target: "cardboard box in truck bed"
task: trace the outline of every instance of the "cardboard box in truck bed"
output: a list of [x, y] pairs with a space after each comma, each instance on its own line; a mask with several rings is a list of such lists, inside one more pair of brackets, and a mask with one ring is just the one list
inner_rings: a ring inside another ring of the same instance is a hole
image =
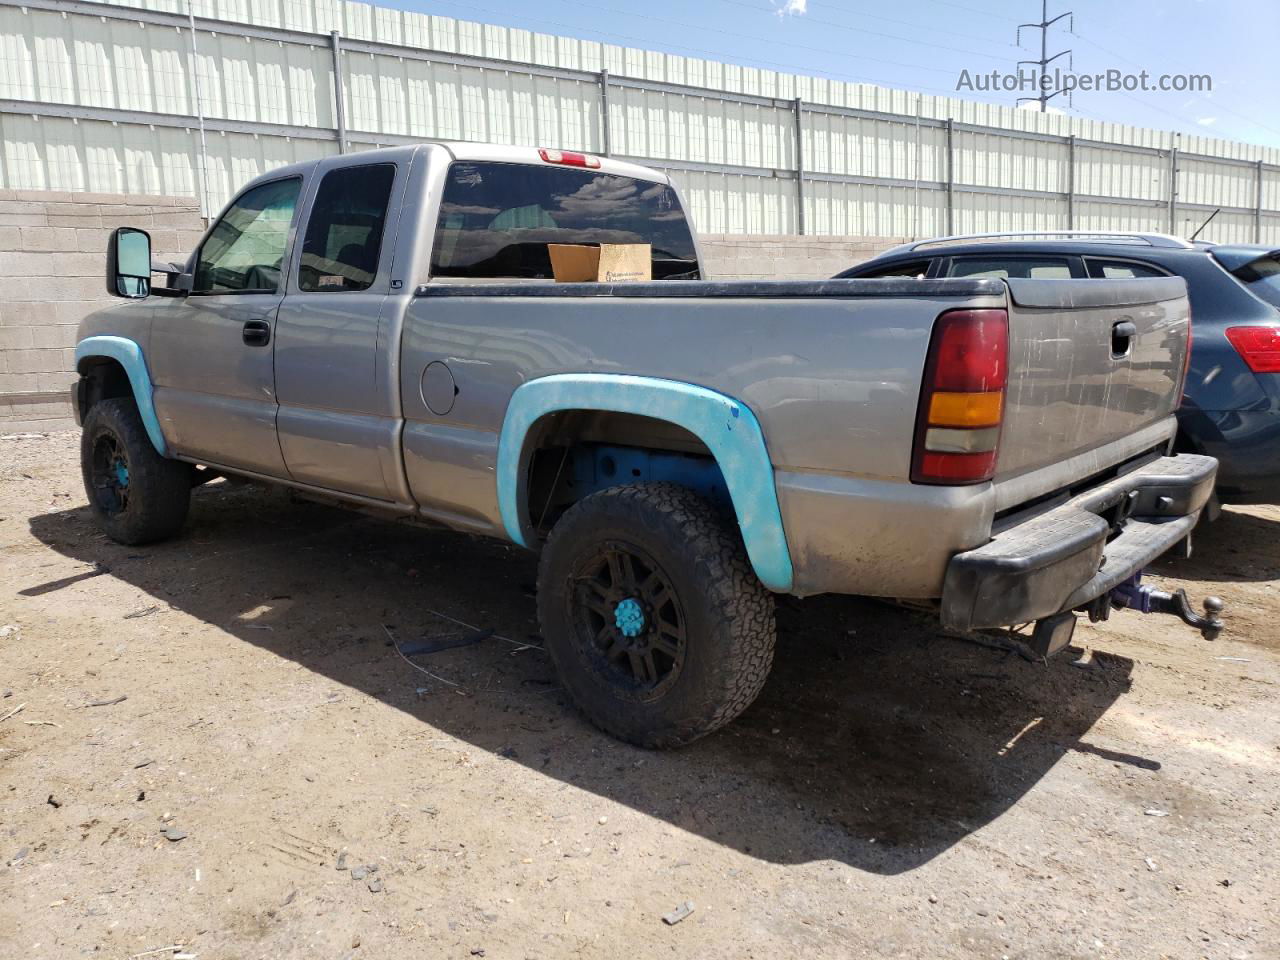
[[556, 282], [606, 282], [610, 283], [652, 280], [651, 244], [603, 244], [597, 245], [547, 244]]

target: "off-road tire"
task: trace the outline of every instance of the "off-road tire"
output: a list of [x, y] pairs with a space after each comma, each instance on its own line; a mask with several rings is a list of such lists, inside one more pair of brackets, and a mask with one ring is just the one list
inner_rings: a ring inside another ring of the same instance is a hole
[[[82, 475], [90, 507], [100, 528], [113, 540], [129, 546], [169, 539], [180, 531], [188, 513], [192, 483], [192, 469], [189, 464], [163, 457], [155, 450], [132, 398], [114, 398], [100, 401], [90, 409], [83, 422], [81, 445]], [[125, 467], [125, 486], [104, 484], [101, 465], [95, 468], [95, 456], [101, 456], [103, 449], [117, 449]]]
[[[614, 487], [590, 495], [569, 509], [556, 523], [541, 554], [538, 578], [538, 612], [546, 647], [567, 692], [590, 721], [613, 736], [649, 749], [683, 746], [722, 727], [743, 712], [761, 692], [771, 668], [776, 636], [773, 598], [753, 573], [737, 528], [721, 518], [707, 501], [678, 484], [655, 483]], [[618, 547], [635, 550], [654, 561], [679, 603], [685, 625], [679, 669], [649, 695], [602, 667], [602, 652], [583, 641], [592, 630], [578, 626], [587, 611], [573, 599], [583, 580], [577, 574], [604, 550]]]

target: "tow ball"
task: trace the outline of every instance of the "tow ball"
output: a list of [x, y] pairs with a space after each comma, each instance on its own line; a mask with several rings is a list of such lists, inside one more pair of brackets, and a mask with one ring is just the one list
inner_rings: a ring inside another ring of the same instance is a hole
[[1140, 584], [1142, 574], [1137, 574], [1113, 589], [1089, 607], [1090, 621], [1106, 620], [1111, 608], [1134, 610], [1145, 614], [1158, 613], [1175, 615], [1188, 625], [1200, 631], [1205, 640], [1216, 640], [1224, 626], [1221, 616], [1225, 605], [1221, 597], [1209, 596], [1203, 600], [1203, 616], [1194, 610], [1185, 590], [1179, 589], [1171, 593]]

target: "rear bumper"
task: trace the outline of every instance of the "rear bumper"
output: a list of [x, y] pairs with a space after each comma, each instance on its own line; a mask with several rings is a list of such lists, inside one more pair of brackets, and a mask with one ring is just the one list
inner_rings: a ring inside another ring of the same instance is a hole
[[947, 567], [940, 614], [944, 625], [960, 630], [996, 627], [1033, 621], [1084, 605], [1128, 579], [1188, 535], [1212, 492], [1217, 464], [1213, 458], [1193, 454], [1160, 458], [1081, 494], [1038, 515], [999, 530], [986, 545], [954, 555]]

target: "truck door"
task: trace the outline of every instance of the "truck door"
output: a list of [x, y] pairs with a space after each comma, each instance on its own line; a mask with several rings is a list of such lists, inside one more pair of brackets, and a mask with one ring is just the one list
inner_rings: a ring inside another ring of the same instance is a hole
[[277, 477], [287, 476], [276, 433], [276, 402], [273, 363], [273, 330], [283, 294], [282, 265], [287, 259], [302, 178], [296, 176], [256, 185], [237, 198], [210, 232], [198, 252], [190, 295], [155, 313], [147, 358], [155, 389], [154, 403], [175, 451], [185, 456]]
[[299, 234], [299, 250], [277, 321], [275, 353], [279, 441], [290, 477], [300, 482], [383, 500], [394, 500], [399, 470], [395, 456], [400, 419], [397, 380], [389, 375], [397, 345], [388, 334], [383, 310], [390, 309], [390, 275], [407, 163], [362, 161], [357, 154], [328, 169], [315, 190]]

